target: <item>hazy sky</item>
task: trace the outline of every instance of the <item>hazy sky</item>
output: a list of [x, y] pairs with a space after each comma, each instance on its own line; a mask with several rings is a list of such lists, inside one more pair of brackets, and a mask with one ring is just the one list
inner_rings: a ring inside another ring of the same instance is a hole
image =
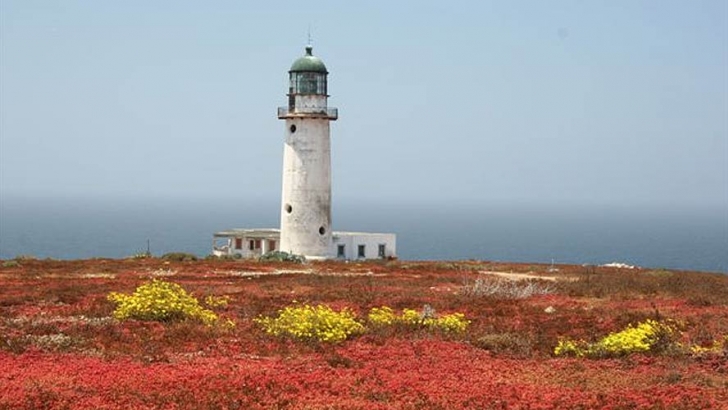
[[340, 119], [332, 125], [334, 199], [411, 203], [550, 203], [720, 206], [728, 210], [728, 1], [410, 1], [325, 2], [165, 1], [0, 1], [0, 197], [35, 196], [217, 199], [243, 201], [276, 200], [280, 195], [284, 124], [276, 118], [276, 107], [286, 105], [287, 69], [304, 51], [310, 25], [315, 53], [329, 68], [330, 105], [339, 108]]

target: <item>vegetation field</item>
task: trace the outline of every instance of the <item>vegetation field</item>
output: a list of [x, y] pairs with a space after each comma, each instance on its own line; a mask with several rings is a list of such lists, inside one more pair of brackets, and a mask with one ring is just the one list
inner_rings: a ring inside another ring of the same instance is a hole
[[290, 263], [228, 260], [189, 260], [174, 254], [170, 257], [60, 261], [25, 258], [0, 261], [0, 409], [711, 409], [728, 409], [728, 275], [635, 268], [498, 263], [481, 261], [444, 262]]

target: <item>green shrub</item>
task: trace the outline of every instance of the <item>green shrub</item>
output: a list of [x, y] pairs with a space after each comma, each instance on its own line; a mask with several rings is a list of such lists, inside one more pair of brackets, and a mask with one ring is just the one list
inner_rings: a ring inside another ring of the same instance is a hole
[[14, 259], [19, 262], [24, 261], [34, 261], [38, 259], [33, 255], [25, 254], [20, 254], [22, 255], [17, 255]]
[[365, 329], [356, 319], [356, 315], [348, 309], [344, 309], [338, 312], [325, 305], [312, 306], [308, 305], [286, 307], [278, 312], [278, 316], [274, 318], [262, 316], [254, 319], [268, 334], [276, 336], [287, 336], [303, 340], [313, 340], [323, 342], [340, 342], [352, 335], [362, 333]]
[[175, 252], [171, 253], [167, 253], [161, 256], [162, 260], [182, 262], [191, 261], [197, 261], [198, 259], [196, 255], [188, 253], [180, 252]]
[[579, 357], [589, 357], [593, 358], [623, 356], [635, 353], [658, 353], [665, 350], [672, 345], [677, 331], [674, 325], [659, 321], [648, 319], [634, 326], [630, 325], [622, 331], [611, 333], [595, 343], [587, 343], [583, 341], [577, 341], [566, 339], [560, 341], [554, 350], [556, 356], [569, 355]]
[[5, 268], [10, 268], [19, 267], [20, 265], [20, 263], [16, 260], [7, 260], [2, 263], [2, 267]]
[[271, 251], [260, 257], [258, 261], [269, 262], [286, 262], [297, 263], [302, 264], [306, 259], [302, 256], [289, 253], [281, 251]]
[[108, 300], [118, 304], [112, 315], [119, 320], [133, 319], [149, 321], [163, 321], [161, 322], [188, 320], [198, 320], [208, 325], [217, 322], [218, 316], [213, 312], [202, 307], [198, 300], [184, 290], [180, 285], [156, 279], [150, 282], [141, 285], [130, 295], [113, 292], [108, 295]]

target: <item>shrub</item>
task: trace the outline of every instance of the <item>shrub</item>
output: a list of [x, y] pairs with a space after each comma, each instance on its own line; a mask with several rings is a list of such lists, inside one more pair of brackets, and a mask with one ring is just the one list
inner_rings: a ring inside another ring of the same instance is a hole
[[728, 354], [728, 335], [724, 335], [722, 340], [714, 340], [711, 345], [708, 346], [694, 345], [689, 348], [691, 354], [696, 356], [717, 355], [724, 355]]
[[287, 307], [279, 311], [276, 318], [261, 316], [253, 320], [262, 326], [266, 333], [276, 336], [288, 336], [303, 340], [314, 340], [322, 342], [340, 342], [352, 335], [358, 334], [364, 331], [363, 325], [356, 321], [356, 315], [347, 308], [337, 312], [325, 305], [312, 306], [308, 305]]
[[401, 315], [398, 319], [398, 321], [404, 324], [413, 326], [422, 325], [426, 325], [430, 323], [433, 319], [424, 315], [421, 316], [419, 312], [413, 309], [408, 309], [404, 308]]
[[581, 357], [586, 356], [589, 351], [589, 346], [586, 342], [582, 340], [577, 341], [566, 339], [562, 339], [564, 340], [560, 340], [554, 350], [554, 355], [559, 356], [570, 356]]
[[209, 325], [213, 324], [218, 320], [218, 316], [213, 312], [202, 307], [198, 300], [184, 290], [180, 285], [156, 279], [141, 285], [130, 295], [113, 292], [108, 295], [108, 300], [118, 304], [112, 315], [119, 320], [133, 319], [149, 321], [178, 321], [190, 319], [197, 320]]
[[368, 319], [370, 323], [376, 326], [386, 326], [395, 324], [399, 319], [392, 309], [390, 307], [384, 306], [380, 308], [372, 308], [368, 315]]
[[198, 260], [197, 256], [193, 254], [181, 252], [174, 252], [170, 253], [166, 253], [160, 257], [164, 260], [171, 261], [183, 262], [190, 261], [194, 261]]
[[434, 320], [433, 327], [447, 333], [464, 333], [470, 323], [470, 321], [465, 318], [464, 314], [460, 313], [454, 313], [452, 314], [444, 315]]
[[205, 298], [205, 305], [206, 305], [211, 308], [222, 307], [227, 307], [229, 303], [230, 299], [228, 296], [224, 296], [220, 297], [212, 296], [210, 295]]
[[132, 259], [148, 259], [152, 258], [152, 254], [148, 251], [143, 251], [145, 252], [138, 252], [129, 257]]
[[25, 254], [20, 254], [22, 255], [17, 255], [14, 259], [19, 262], [22, 261], [34, 261], [38, 259], [33, 255]]
[[2, 263], [2, 267], [4, 268], [8, 268], [19, 267], [20, 265], [20, 263], [16, 260], [7, 260]]
[[280, 262], [303, 263], [306, 259], [302, 256], [280, 251], [271, 251], [260, 257], [258, 261], [269, 262]]
[[659, 322], [650, 318], [634, 326], [630, 325], [622, 331], [611, 333], [594, 343], [564, 339], [560, 340], [554, 351], [555, 356], [569, 355], [579, 357], [606, 357], [623, 356], [635, 353], [658, 353], [665, 350], [672, 345], [676, 330], [674, 326], [665, 322]]
[[377, 327], [382, 327], [400, 324], [412, 327], [422, 327], [440, 330], [446, 333], [464, 333], [470, 323], [462, 313], [454, 313], [437, 317], [434, 310], [431, 306], [425, 305], [421, 313], [413, 309], [403, 309], [402, 315], [396, 315], [390, 307], [384, 306], [377, 308], [372, 308], [368, 315], [369, 323]]

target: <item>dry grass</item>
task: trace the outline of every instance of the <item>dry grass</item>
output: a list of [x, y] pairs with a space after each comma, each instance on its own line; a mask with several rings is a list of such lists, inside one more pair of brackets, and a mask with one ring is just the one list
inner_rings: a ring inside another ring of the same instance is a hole
[[530, 279], [532, 280], [517, 281], [497, 278], [493, 279], [478, 278], [473, 281], [469, 281], [461, 288], [460, 292], [464, 295], [474, 297], [487, 297], [497, 299], [523, 299], [535, 296], [546, 295], [554, 293], [554, 286], [543, 281]]
[[618, 298], [629, 298], [642, 296], [679, 298], [684, 299], [696, 306], [724, 305], [728, 304], [728, 275], [695, 272], [660, 270], [644, 270], [616, 269], [585, 267], [575, 276], [577, 280], [569, 281], [562, 281], [558, 283], [558, 291], [563, 294], [575, 297]]

